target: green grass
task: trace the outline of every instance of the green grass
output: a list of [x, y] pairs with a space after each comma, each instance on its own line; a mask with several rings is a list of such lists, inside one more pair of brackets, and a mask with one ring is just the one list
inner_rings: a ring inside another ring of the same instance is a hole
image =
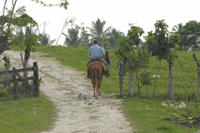
[[[46, 99], [48, 98], [41, 93], [40, 92], [40, 96], [35, 98], [21, 98], [15, 101], [0, 102], [0, 133], [29, 133], [36, 132], [44, 130], [47, 130], [54, 120], [55, 112], [55, 108], [50, 100]], [[10, 94], [9, 94], [6, 88], [3, 88], [3, 86], [0, 86], [0, 100], [4, 100], [8, 98], [12, 98], [15, 96]], [[1, 72], [3, 70], [1, 69], [0, 69]]]
[[40, 95], [40, 97], [34, 98], [28, 98], [20, 99], [16, 101], [2, 102], [0, 102], [0, 133], [30, 133], [48, 129], [49, 125], [51, 125], [54, 120], [55, 111], [55, 107], [53, 105], [44, 95]]
[[141, 98], [136, 97], [134, 98], [130, 98], [124, 99], [124, 111], [127, 116], [131, 122], [131, 125], [137, 129], [137, 132], [142, 133], [188, 133], [196, 131], [194, 130], [196, 129], [184, 127], [180, 125], [176, 124], [172, 124], [172, 123], [163, 119], [171, 117], [175, 114], [179, 114], [180, 112], [180, 110], [178, 110], [162, 106], [158, 100], [143, 99]]
[[[164, 120], [166, 118], [171, 117], [175, 114], [181, 114], [186, 112], [185, 108], [181, 110], [168, 108], [161, 105], [161, 102], [167, 99], [168, 87], [168, 65], [166, 61], [162, 61], [160, 73], [159, 72], [160, 77], [158, 80], [158, 85], [156, 89], [156, 97], [152, 99], [153, 87], [153, 79], [151, 85], [142, 87], [140, 96], [136, 96], [133, 98], [123, 98], [123, 109], [125, 114], [131, 122], [133, 127], [137, 129], [137, 132], [142, 133], [166, 133], [188, 133], [192, 132], [197, 129], [184, 127], [180, 125], [169, 122]], [[186, 89], [188, 89], [190, 98], [194, 96], [197, 91], [197, 70], [196, 65], [192, 57], [192, 53], [184, 52], [178, 52], [178, 58], [175, 62], [174, 71], [174, 80], [175, 96], [176, 100], [184, 100], [185, 98]], [[53, 57], [60, 61], [64, 65], [72, 66], [78, 70], [82, 71], [86, 71], [86, 64], [89, 59], [87, 55], [88, 48], [69, 48], [60, 46], [46, 47], [42, 46], [37, 48], [36, 51], [38, 51], [46, 53], [48, 57]], [[118, 77], [117, 58], [115, 54], [115, 50], [109, 50], [112, 65], [109, 67], [111, 76], [107, 79], [103, 78], [102, 90], [106, 93], [114, 93], [119, 96]], [[157, 73], [157, 63], [155, 58], [151, 57], [150, 63], [147, 71], [151, 73], [151, 77], [152, 76]], [[127, 94], [128, 88], [128, 72], [124, 79], [125, 89], [125, 94]], [[149, 88], [149, 95], [150, 99], [145, 99], [145, 88]], [[137, 88], [135, 84], [134, 94], [137, 94]], [[196, 53], [198, 58], [200, 57], [200, 53]], [[195, 110], [193, 106], [191, 106], [191, 110]]]

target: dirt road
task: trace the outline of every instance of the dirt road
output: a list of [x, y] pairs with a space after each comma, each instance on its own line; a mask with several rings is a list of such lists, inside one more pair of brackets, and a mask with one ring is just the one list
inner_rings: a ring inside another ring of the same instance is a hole
[[[86, 80], [83, 72], [76, 71], [75, 69], [61, 65], [59, 62], [54, 59], [46, 57], [39, 53], [32, 53], [30, 61], [30, 65], [37, 60], [40, 72], [40, 76], [43, 82], [40, 89], [54, 104], [57, 111], [57, 115], [54, 123], [48, 131], [44, 131], [41, 133], [132, 133], [133, 129], [129, 126], [129, 122], [127, 120], [124, 116], [120, 108], [122, 102], [118, 99], [116, 99], [109, 95], [105, 94], [97, 100], [93, 97], [93, 93], [90, 81]], [[3, 54], [10, 57], [12, 63], [16, 66], [21, 64], [19, 52], [7, 51]]]

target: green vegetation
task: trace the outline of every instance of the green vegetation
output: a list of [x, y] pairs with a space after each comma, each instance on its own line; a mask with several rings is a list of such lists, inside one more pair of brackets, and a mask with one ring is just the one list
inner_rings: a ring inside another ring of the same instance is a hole
[[194, 129], [191, 129], [177, 124], [173, 124], [168, 121], [164, 120], [164, 119], [169, 117], [176, 113], [180, 113], [180, 111], [166, 107], [162, 106], [160, 102], [161, 101], [155, 100], [145, 99], [136, 97], [134, 98], [130, 98], [124, 99], [124, 111], [127, 116], [131, 121], [131, 123], [137, 130], [137, 132], [142, 133], [189, 133], [193, 131], [194, 133]]
[[[177, 49], [182, 50], [199, 50], [200, 22], [194, 21], [188, 21], [185, 25], [179, 24], [174, 27], [172, 32], [168, 32], [168, 27], [164, 20], [160, 20], [155, 23], [155, 31], [149, 31], [143, 43], [140, 37], [145, 32], [139, 27], [132, 26], [127, 35], [111, 27], [105, 28], [106, 21], [98, 19], [92, 22], [92, 27], [87, 30], [88, 28], [74, 24], [74, 20], [66, 20], [63, 25], [63, 28], [59, 37], [56, 42], [56, 45], [61, 35], [65, 35], [65, 40], [64, 44], [69, 47], [78, 47], [87, 46], [91, 43], [89, 38], [96, 39], [106, 48], [118, 48], [118, 58], [116, 55], [116, 50], [109, 50], [112, 62], [110, 69], [111, 77], [103, 81], [102, 90], [106, 93], [113, 93], [119, 97], [119, 86], [118, 69], [120, 60], [120, 82], [122, 91], [121, 96], [125, 93], [125, 97], [122, 97], [124, 102], [124, 112], [136, 128], [138, 132], [150, 133], [161, 132], [191, 132], [197, 129], [193, 129], [173, 124], [168, 121], [164, 121], [164, 119], [179, 116], [186, 114], [186, 118], [190, 116], [197, 118], [200, 108], [193, 101], [198, 101], [197, 90], [197, 70], [196, 65], [192, 58], [193, 52], [176, 52]], [[34, 21], [32, 17], [27, 14], [24, 6], [16, 10], [15, 7], [18, 0], [13, 0], [10, 8], [5, 0], [4, 1], [3, 11], [0, 17], [0, 45], [0, 54], [8, 48], [10, 40], [12, 40], [12, 49], [25, 49], [24, 65], [25, 68], [29, 58], [30, 52], [34, 50], [47, 53], [47, 56], [53, 57], [60, 61], [63, 65], [71, 66], [82, 71], [86, 71], [86, 64], [88, 60], [87, 53], [88, 48], [70, 48], [58, 46], [46, 47], [52, 44], [55, 40], [51, 41], [49, 35], [45, 33], [34, 32], [34, 28], [38, 30], [39, 28], [36, 21]], [[52, 120], [53, 108], [51, 103], [43, 96], [35, 99], [22, 100], [3, 103], [0, 107], [0, 132], [29, 132], [45, 128], [48, 123], [48, 118]], [[179, 109], [164, 107], [161, 103], [169, 98], [176, 101], [185, 101], [190, 107], [186, 109]], [[46, 7], [57, 6], [67, 9], [68, 5], [67, 0], [63, 0], [57, 4], [47, 4], [39, 0], [32, 0]], [[7, 93], [2, 89], [0, 96], [7, 96]], [[148, 64], [149, 55], [147, 54], [146, 49], [152, 55]], [[66, 28], [68, 29], [67, 33], [63, 33]], [[36, 46], [37, 43], [45, 46]], [[125, 69], [128, 69], [124, 78]], [[196, 52], [197, 58], [200, 54]], [[5, 114], [10, 114], [7, 118]], [[47, 112], [46, 116], [42, 113]], [[126, 68], [124, 64], [129, 65]], [[71, 27], [67, 27], [70, 23]], [[37, 115], [39, 117], [32, 117]]]
[[40, 97], [34, 98], [28, 98], [20, 99], [16, 101], [2, 102], [0, 102], [0, 133], [29, 133], [44, 130], [46, 129], [52, 124], [55, 113], [55, 109], [53, 105], [44, 95], [40, 95]]
[[[192, 128], [188, 128], [177, 124], [173, 124], [170, 122], [163, 119], [170, 118], [177, 114], [185, 114], [187, 109], [175, 109], [167, 107], [162, 106], [161, 103], [167, 99], [168, 94], [168, 63], [163, 60], [161, 65], [160, 76], [157, 82], [157, 88], [155, 94], [155, 96], [152, 100], [153, 88], [153, 84], [149, 84], [141, 88], [141, 96], [127, 97], [129, 96], [123, 98], [124, 104], [124, 111], [127, 116], [132, 123], [133, 127], [136, 127], [137, 131], [142, 133], [169, 132], [178, 133], [191, 132], [197, 129]], [[181, 101], [186, 99], [186, 89], [188, 89], [189, 100], [195, 97], [194, 96], [197, 91], [197, 70], [196, 65], [192, 57], [193, 52], [178, 52], [178, 58], [174, 65], [174, 82], [175, 100]], [[36, 51], [38, 51], [46, 53], [48, 57], [53, 57], [60, 61], [64, 65], [72, 66], [78, 70], [82, 71], [86, 71], [86, 64], [89, 58], [87, 56], [88, 48], [73, 48], [58, 46], [46, 47], [42, 46], [37, 48]], [[117, 97], [119, 96], [118, 77], [117, 58], [115, 54], [115, 50], [109, 50], [112, 65], [109, 67], [111, 76], [107, 79], [103, 79], [102, 91], [106, 93], [115, 93]], [[148, 72], [151, 74], [151, 78], [157, 71], [157, 66], [158, 62], [155, 57], [150, 57], [150, 64], [146, 70]], [[124, 82], [125, 88], [125, 94], [128, 95], [128, 74], [126, 74]], [[148, 88], [149, 99], [145, 99], [146, 95], [146, 88]], [[194, 110], [195, 110], [194, 106], [190, 106], [190, 110], [195, 114]], [[134, 84], [135, 87], [134, 94], [137, 94], [137, 86]], [[200, 53], [195, 52], [198, 58], [200, 55]], [[151, 82], [153, 83], [153, 77]]]
[[[20, 98], [16, 101], [0, 102], [0, 133], [30, 133], [45, 130], [47, 130], [54, 120], [55, 112], [55, 108], [50, 100], [46, 99], [48, 98], [41, 93], [40, 92], [40, 96], [35, 98]], [[8, 93], [8, 89], [3, 87], [1, 84], [0, 89], [0, 100], [4, 100], [8, 98], [12, 98], [15, 96], [12, 94]], [[4, 78], [2, 76], [2, 74], [0, 78]]]

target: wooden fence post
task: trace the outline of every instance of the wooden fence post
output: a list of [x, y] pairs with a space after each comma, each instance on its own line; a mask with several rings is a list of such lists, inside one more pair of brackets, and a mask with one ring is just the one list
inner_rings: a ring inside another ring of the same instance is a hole
[[34, 84], [35, 88], [34, 86], [36, 94], [35, 96], [39, 96], [39, 78], [38, 67], [37, 62], [34, 62], [33, 64], [34, 78]]
[[125, 70], [124, 65], [124, 61], [120, 61], [119, 75], [119, 84], [120, 92], [120, 96], [124, 96], [124, 86], [123, 82], [124, 74], [124, 68]]
[[198, 97], [200, 94], [200, 62], [197, 58], [195, 54], [193, 54], [193, 58], [195, 61], [197, 66], [197, 70], [198, 84]]
[[17, 83], [16, 74], [16, 70], [14, 66], [13, 69], [13, 78], [14, 88], [15, 100], [17, 100]]

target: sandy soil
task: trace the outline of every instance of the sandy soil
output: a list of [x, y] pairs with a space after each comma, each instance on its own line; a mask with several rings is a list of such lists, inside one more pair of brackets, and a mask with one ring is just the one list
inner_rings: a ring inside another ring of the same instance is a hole
[[[32, 53], [31, 58], [29, 62], [31, 66], [34, 61], [38, 62], [40, 72], [40, 76], [43, 82], [40, 89], [54, 104], [56, 108], [57, 114], [56, 118], [54, 123], [48, 131], [44, 131], [41, 133], [131, 133], [135, 131], [129, 125], [129, 123], [123, 114], [121, 108], [120, 109], [121, 103], [120, 99], [116, 99], [110, 95], [104, 94], [97, 101], [93, 96], [93, 92], [90, 81], [85, 78], [85, 74], [74, 69], [70, 67], [63, 66], [59, 62], [52, 58], [48, 58], [44, 56], [40, 53]], [[17, 65], [21, 64], [19, 52], [7, 51], [3, 53], [11, 58], [11, 63]]]

